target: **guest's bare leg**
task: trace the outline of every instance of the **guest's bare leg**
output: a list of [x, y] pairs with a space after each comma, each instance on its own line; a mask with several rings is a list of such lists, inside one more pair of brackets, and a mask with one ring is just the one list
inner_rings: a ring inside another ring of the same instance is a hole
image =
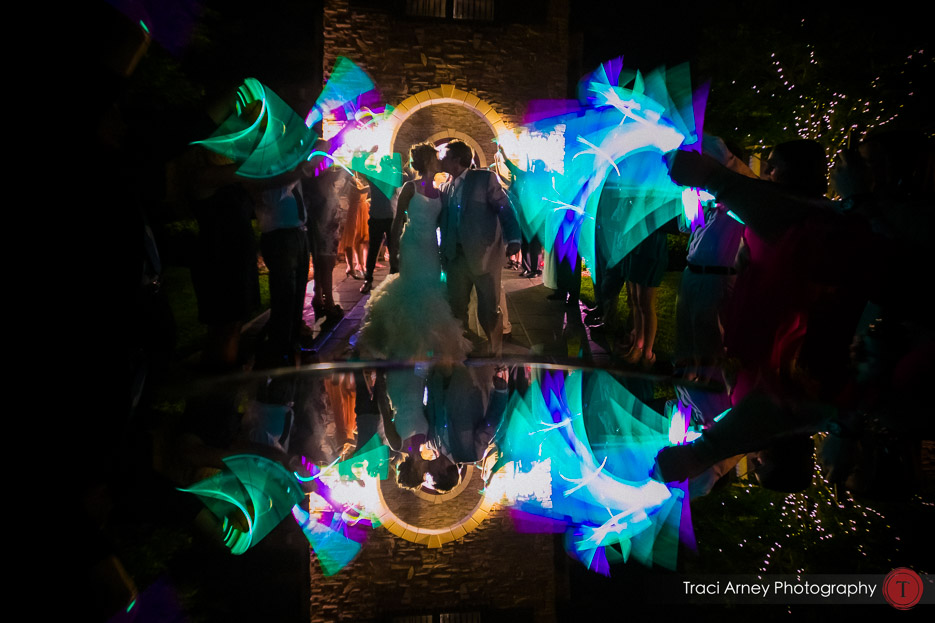
[[631, 346], [637, 343], [637, 334], [635, 326], [635, 317], [636, 297], [633, 282], [626, 281], [625, 284], [628, 306], [627, 304], [628, 311], [626, 325], [630, 328], [629, 337], [629, 345]]
[[633, 319], [633, 330], [631, 334], [632, 338], [631, 346], [624, 356], [623, 361], [629, 364], [636, 364], [642, 359], [645, 342], [646, 319], [644, 316], [641, 301], [642, 292], [640, 286], [633, 284], [629, 291], [631, 295], [630, 302], [630, 307]]
[[634, 340], [633, 345], [635, 348], [642, 349], [645, 343], [645, 320], [641, 303], [641, 291], [640, 286], [634, 284], [632, 289], [633, 293], [633, 298], [631, 303], [631, 307], [633, 314], [633, 332]]
[[643, 319], [643, 353], [645, 359], [652, 359], [654, 355], [653, 350], [658, 324], [656, 309], [656, 304], [658, 288], [636, 285], [640, 292], [638, 296], [640, 303], [641, 311]]
[[361, 240], [357, 245], [357, 255], [358, 259], [357, 270], [361, 272], [364, 272], [367, 262], [368, 247], [369, 241], [365, 240]]
[[234, 366], [238, 361], [239, 342], [242, 323], [238, 321], [208, 327], [207, 343], [202, 355], [202, 361], [205, 366], [215, 370], [225, 370]]

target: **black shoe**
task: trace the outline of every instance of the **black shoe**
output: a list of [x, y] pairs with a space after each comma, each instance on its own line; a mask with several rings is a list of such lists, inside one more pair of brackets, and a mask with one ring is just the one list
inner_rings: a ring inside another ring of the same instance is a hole
[[599, 325], [600, 324], [604, 324], [603, 313], [599, 310], [595, 308], [595, 309], [590, 310], [585, 314], [584, 319], [585, 323], [591, 326]]
[[369, 293], [372, 289], [373, 283], [372, 285], [372, 280], [365, 280], [364, 284], [362, 285], [360, 289], [360, 293], [365, 294]]
[[559, 292], [555, 292], [545, 297], [549, 300], [558, 301], [563, 301], [563, 302], [567, 300], [567, 295]]
[[326, 312], [326, 322], [331, 323], [339, 321], [344, 315], [344, 311], [339, 305], [335, 304], [333, 307]]
[[602, 317], [593, 318], [589, 318], [585, 315], [584, 323], [588, 326], [592, 328], [601, 328], [607, 325]]

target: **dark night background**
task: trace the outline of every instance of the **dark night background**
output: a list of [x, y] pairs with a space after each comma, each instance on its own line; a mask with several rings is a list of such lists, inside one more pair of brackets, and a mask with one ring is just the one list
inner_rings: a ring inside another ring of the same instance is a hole
[[[757, 6], [750, 3], [678, 3], [630, 5], [602, 0], [570, 3], [569, 97], [578, 78], [604, 60], [623, 55], [625, 66], [645, 70], [689, 61], [695, 84], [709, 79], [712, 84], [705, 129], [747, 145], [770, 145], [795, 135], [791, 127], [801, 95], [814, 99], [813, 109], [824, 109], [834, 93], [847, 94], [849, 102], [870, 101], [873, 116], [880, 110], [886, 119], [898, 110], [898, 124], [932, 134], [935, 130], [930, 112], [933, 108], [933, 53], [930, 29], [911, 9], [890, 4], [886, 15], [842, 9]], [[162, 141], [184, 145], [203, 99], [235, 85], [246, 76], [260, 77], [297, 109], [310, 105], [321, 82], [320, 2], [281, 0], [266, 2], [177, 0], [160, 5], [167, 25], [153, 27], [155, 40], [130, 85], [128, 112], [136, 112], [140, 124], [164, 123], [166, 132], [158, 132]], [[772, 66], [778, 59], [796, 89], [789, 91]], [[869, 127], [871, 114], [854, 116], [861, 128]], [[908, 54], [923, 50], [909, 61]], [[818, 64], [807, 62], [811, 54]]]
[[[144, 322], [127, 303], [138, 283], [140, 213], [156, 229], [178, 217], [166, 198], [165, 164], [183, 151], [192, 140], [205, 136], [204, 103], [252, 75], [270, 86], [302, 114], [317, 96], [322, 80], [321, 1], [155, 0], [121, 4], [152, 8], [153, 43], [129, 80], [116, 80], [107, 68], [132, 26], [105, 2], [93, 2], [73, 33], [76, 43], [65, 63], [74, 66], [78, 79], [76, 113], [98, 121], [112, 100], [118, 102], [124, 147], [119, 163], [96, 157], [82, 158], [66, 172], [63, 187], [78, 196], [95, 198], [94, 209], [72, 212], [60, 226], [70, 232], [73, 224], [83, 247], [82, 267], [100, 272], [95, 281], [83, 270], [63, 299], [77, 304], [82, 337], [75, 346], [76, 352], [94, 352], [103, 364], [79, 367], [71, 382], [76, 396], [92, 396], [94, 423], [63, 414], [70, 430], [63, 435], [83, 450], [76, 481], [88, 474], [90, 483], [114, 452], [110, 444], [121, 435], [125, 417], [126, 348], [137, 340]], [[802, 13], [765, 4], [640, 3], [571, 1], [567, 96], [574, 96], [574, 81], [602, 61], [623, 55], [625, 66], [648, 71], [661, 64], [690, 63], [695, 85], [709, 79], [712, 86], [706, 116], [706, 131], [723, 136], [751, 153], [795, 136], [794, 125], [797, 115], [824, 111], [837, 94], [845, 94], [832, 127], [818, 137], [833, 154], [842, 140], [841, 128], [856, 124], [863, 131], [899, 112], [889, 127], [910, 128], [934, 136], [935, 58], [929, 19], [898, 3], [887, 3], [887, 16], [819, 7]], [[598, 577], [587, 588], [596, 598], [620, 589], [612, 582]], [[95, 140], [93, 123], [79, 129], [75, 141]], [[793, 89], [784, 84], [772, 63], [778, 58]], [[638, 570], [627, 570], [622, 576], [637, 581]], [[752, 507], [746, 514], [753, 519], [759, 510]], [[105, 171], [100, 162], [115, 165]]]

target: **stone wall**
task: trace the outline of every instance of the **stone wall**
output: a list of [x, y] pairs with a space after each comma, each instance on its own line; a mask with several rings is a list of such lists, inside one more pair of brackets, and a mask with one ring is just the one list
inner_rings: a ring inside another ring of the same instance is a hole
[[519, 125], [530, 99], [566, 98], [568, 51], [568, 0], [548, 0], [541, 3], [547, 16], [537, 24], [461, 23], [451, 21], [410, 19], [390, 12], [353, 9], [349, 0], [326, 0], [324, 10], [324, 67], [326, 79], [337, 56], [346, 56], [367, 70], [376, 82], [386, 102], [393, 105], [416, 93], [445, 84], [450, 84], [476, 95], [493, 106], [510, 125]]
[[488, 520], [458, 541], [433, 549], [398, 538], [381, 528], [371, 531], [359, 555], [349, 566], [330, 578], [324, 577], [313, 553], [311, 567], [311, 622], [353, 621], [358, 622], [391, 620], [392, 615], [471, 610], [501, 610], [514, 608], [522, 610], [512, 619], [517, 623], [528, 620], [543, 623], [556, 620], [556, 593], [564, 583], [556, 581], [555, 560], [555, 537], [550, 534], [517, 534], [506, 510], [495, 506]]

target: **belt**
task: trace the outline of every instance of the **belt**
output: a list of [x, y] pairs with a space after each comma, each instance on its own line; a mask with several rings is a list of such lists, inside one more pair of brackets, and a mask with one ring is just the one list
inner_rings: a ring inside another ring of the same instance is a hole
[[688, 263], [687, 267], [692, 273], [699, 274], [733, 275], [737, 273], [736, 268], [724, 266], [702, 266], [690, 263]]
[[286, 227], [274, 229], [266, 232], [261, 232], [261, 236], [270, 236], [279, 234], [280, 235], [295, 232], [297, 231], [302, 232], [306, 232], [307, 228], [305, 224], [300, 225], [292, 227]]

